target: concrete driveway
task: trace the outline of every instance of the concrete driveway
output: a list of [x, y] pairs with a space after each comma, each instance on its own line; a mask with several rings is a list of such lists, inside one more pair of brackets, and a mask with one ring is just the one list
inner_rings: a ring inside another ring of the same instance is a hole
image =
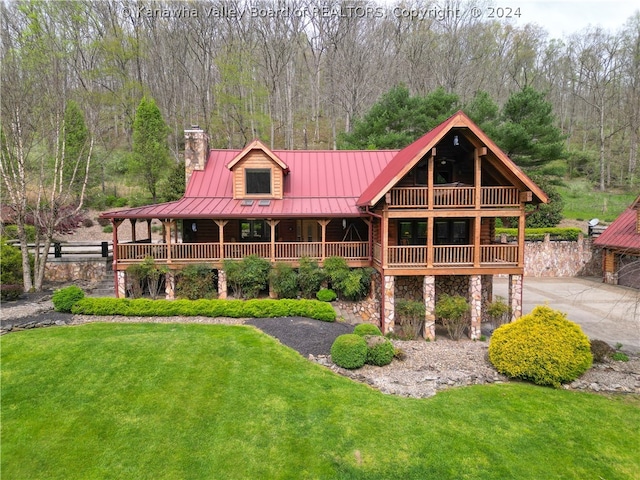
[[[524, 277], [523, 312], [528, 313], [537, 305], [548, 305], [567, 314], [568, 319], [579, 324], [589, 338], [603, 340], [615, 347], [618, 342], [623, 345], [622, 350], [640, 353], [640, 290], [625, 287], [603, 284], [601, 278], [583, 277], [561, 278], [542, 278]], [[494, 277], [494, 294], [508, 299], [507, 279]]]

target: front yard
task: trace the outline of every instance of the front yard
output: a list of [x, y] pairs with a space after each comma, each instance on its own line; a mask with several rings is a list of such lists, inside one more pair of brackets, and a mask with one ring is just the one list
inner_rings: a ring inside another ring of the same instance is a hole
[[2, 448], [1, 465], [3, 477], [14, 479], [134, 478], [138, 479], [265, 478], [381, 478], [498, 478], [596, 478], [619, 479], [635, 478], [640, 468], [636, 445], [640, 444], [640, 399], [636, 396], [607, 397], [517, 384], [469, 387], [442, 392], [430, 399], [420, 400], [386, 396], [309, 362], [266, 335], [245, 326], [169, 324], [90, 324], [82, 326], [33, 330], [2, 336]]

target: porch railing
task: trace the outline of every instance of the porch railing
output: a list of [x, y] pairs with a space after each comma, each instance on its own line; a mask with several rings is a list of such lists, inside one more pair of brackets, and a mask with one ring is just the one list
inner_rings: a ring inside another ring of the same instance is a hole
[[[433, 186], [433, 208], [468, 207], [475, 207], [475, 187], [469, 186], [448, 186], [444, 187]], [[428, 187], [398, 187], [390, 189], [389, 206], [395, 208], [417, 208], [429, 206]], [[503, 186], [486, 186], [481, 188], [481, 207], [507, 207], [519, 206], [519, 191], [517, 187]]]
[[[171, 261], [194, 263], [201, 261], [218, 261], [222, 259], [241, 259], [250, 255], [256, 255], [262, 258], [272, 259], [272, 244], [259, 242], [249, 243], [223, 243], [223, 256], [221, 255], [219, 243], [185, 243], [171, 244]], [[156, 244], [124, 243], [117, 246], [117, 258], [119, 263], [137, 263], [147, 257], [151, 257], [160, 262], [166, 262], [168, 258], [167, 244]], [[275, 242], [273, 259], [294, 261], [304, 257], [322, 259], [323, 255], [322, 242]], [[360, 261], [369, 259], [369, 242], [325, 242], [324, 253], [325, 257], [336, 255], [341, 256], [348, 260]]]
[[517, 265], [518, 261], [518, 245], [504, 245], [481, 245], [480, 262], [484, 264], [504, 264]]
[[467, 266], [473, 264], [473, 260], [474, 246], [470, 245], [450, 246], [434, 246], [434, 257], [433, 261], [436, 266], [446, 265], [454, 265]]
[[[435, 245], [433, 249], [432, 267], [468, 267], [474, 265], [474, 257], [475, 247], [471, 245]], [[389, 268], [427, 268], [427, 246], [388, 246], [386, 263]], [[480, 265], [485, 266], [513, 266], [518, 264], [518, 245], [480, 245]], [[374, 258], [379, 264], [381, 260], [377, 249], [380, 245], [374, 244]]]

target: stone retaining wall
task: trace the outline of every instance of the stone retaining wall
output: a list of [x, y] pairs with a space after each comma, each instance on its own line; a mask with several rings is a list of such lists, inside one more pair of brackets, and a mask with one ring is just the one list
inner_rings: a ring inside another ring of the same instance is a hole
[[91, 283], [98, 282], [103, 279], [106, 273], [111, 272], [112, 266], [112, 260], [104, 258], [89, 258], [81, 260], [75, 259], [67, 259], [63, 258], [52, 258], [48, 259], [45, 269], [45, 281], [55, 283], [63, 283], [73, 281], [85, 281]]
[[586, 276], [602, 276], [602, 256], [600, 248], [593, 247], [591, 237], [581, 237], [576, 241], [550, 241], [548, 235], [544, 241], [535, 242], [531, 241], [525, 243], [525, 276], [538, 277], [563, 277]]

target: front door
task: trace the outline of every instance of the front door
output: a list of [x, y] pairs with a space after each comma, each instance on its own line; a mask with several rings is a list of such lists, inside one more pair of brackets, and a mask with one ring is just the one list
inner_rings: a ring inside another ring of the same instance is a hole
[[319, 223], [315, 220], [301, 220], [300, 241], [307, 242], [320, 242]]

